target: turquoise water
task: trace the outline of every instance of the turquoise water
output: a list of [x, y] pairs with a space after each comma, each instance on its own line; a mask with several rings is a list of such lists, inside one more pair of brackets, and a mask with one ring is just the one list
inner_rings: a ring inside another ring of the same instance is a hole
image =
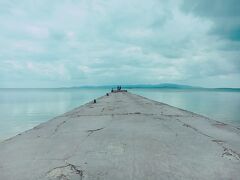
[[107, 90], [103, 89], [40, 89], [0, 89], [0, 140], [10, 137], [33, 127], [54, 117], [68, 111], [72, 109], [88, 102], [96, 98], [105, 94]]
[[146, 97], [158, 101], [163, 102], [176, 107], [194, 112], [211, 118], [217, 120], [231, 124], [239, 126], [240, 124], [240, 91], [226, 91], [222, 90], [222, 91], [218, 90], [214, 91], [202, 90], [173, 90], [169, 89], [165, 90], [153, 89], [136, 89], [131, 91], [132, 92]]
[[[10, 137], [33, 127], [54, 117], [72, 109], [105, 94], [109, 89], [98, 88], [100, 89], [0, 89], [0, 140]], [[188, 110], [210, 117], [214, 119], [233, 124], [240, 125], [240, 92], [220, 91], [208, 91], [174, 90], [144, 89], [130, 89], [129, 91], [146, 97]]]

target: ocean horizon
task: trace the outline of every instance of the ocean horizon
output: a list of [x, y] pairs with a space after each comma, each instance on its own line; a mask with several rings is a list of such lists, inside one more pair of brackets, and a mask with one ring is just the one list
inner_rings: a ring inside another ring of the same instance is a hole
[[[62, 114], [88, 102], [96, 98], [104, 95], [112, 89], [107, 88], [84, 88], [24, 88], [0, 89], [0, 141], [18, 134], [50, 119]], [[150, 99], [164, 103], [208, 117], [219, 121], [237, 126], [240, 126], [240, 115], [239, 111], [240, 107], [240, 91], [233, 90], [215, 89], [208, 90], [206, 89], [197, 89], [151, 88], [127, 88], [129, 92], [143, 96], [144, 96]]]

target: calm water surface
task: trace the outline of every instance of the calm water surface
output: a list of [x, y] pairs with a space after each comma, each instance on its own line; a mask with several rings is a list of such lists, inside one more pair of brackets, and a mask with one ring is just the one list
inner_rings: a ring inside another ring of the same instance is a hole
[[240, 91], [217, 91], [197, 90], [175, 90], [167, 89], [169, 90], [146, 89], [137, 89], [131, 91], [135, 93], [149, 98], [158, 101], [166, 103], [173, 106], [177, 107], [197, 113], [211, 118], [217, 120], [231, 124], [235, 125], [240, 126]]
[[42, 89], [0, 89], [0, 140], [10, 137], [19, 133], [23, 131], [31, 128], [56, 116], [68, 111], [72, 109], [88, 102], [96, 98], [105, 94], [107, 90], [105, 89]]
[[[98, 89], [0, 89], [0, 140], [10, 137], [33, 127], [54, 117], [92, 100], [105, 94], [109, 90], [100, 88]], [[146, 97], [188, 110], [210, 117], [214, 119], [240, 126], [240, 92], [214, 91], [201, 91], [179, 90], [168, 90], [146, 89], [130, 89], [129, 91]]]

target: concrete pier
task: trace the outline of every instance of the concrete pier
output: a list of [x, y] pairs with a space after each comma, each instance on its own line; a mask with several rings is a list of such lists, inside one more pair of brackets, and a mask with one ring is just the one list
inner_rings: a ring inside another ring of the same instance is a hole
[[96, 99], [96, 103], [91, 102], [55, 118], [32, 129], [0, 143], [0, 180], [103, 180], [156, 180], [161, 179], [186, 180], [190, 179], [209, 180], [214, 180], [239, 179], [240, 175], [240, 129], [236, 127], [223, 123], [183, 110], [139, 96], [126, 92], [118, 92]]

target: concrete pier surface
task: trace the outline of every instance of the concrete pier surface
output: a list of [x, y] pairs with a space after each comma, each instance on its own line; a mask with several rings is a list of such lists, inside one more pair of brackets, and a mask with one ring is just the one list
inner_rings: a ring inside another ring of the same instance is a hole
[[240, 128], [226, 124], [183, 110], [133, 94], [125, 92], [109, 93], [109, 96], [104, 96], [96, 100], [96, 103], [91, 102], [55, 118], [32, 129], [0, 143], [0, 180], [104, 180], [157, 180], [161, 179], [182, 180], [194, 179], [205, 180], [236, 180], [240, 178]]

